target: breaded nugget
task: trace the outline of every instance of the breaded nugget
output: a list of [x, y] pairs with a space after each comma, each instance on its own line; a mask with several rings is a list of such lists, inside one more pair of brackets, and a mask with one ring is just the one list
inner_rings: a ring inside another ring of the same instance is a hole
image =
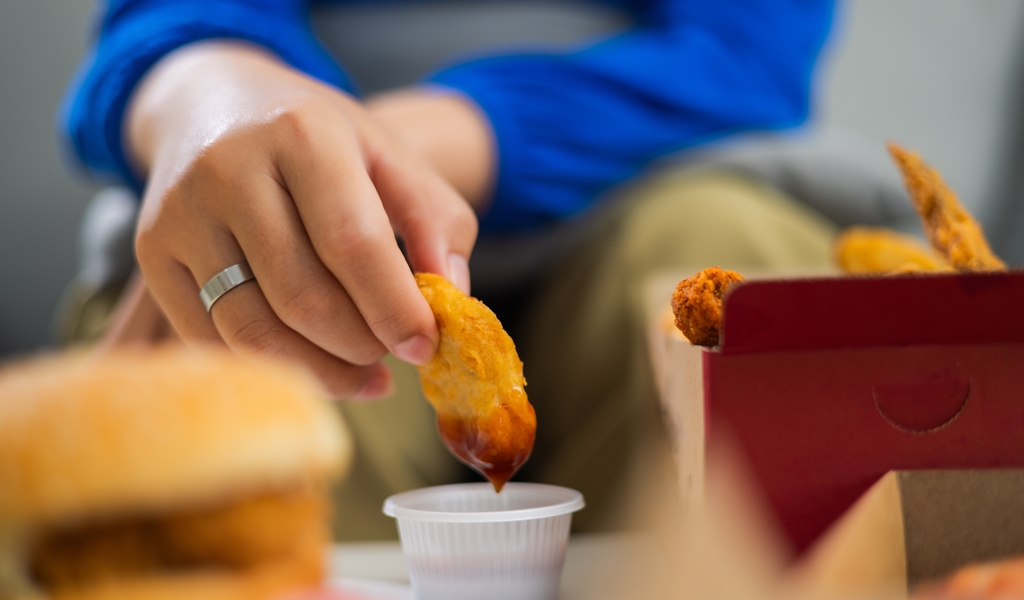
[[692, 344], [710, 347], [718, 346], [721, 323], [723, 297], [731, 286], [745, 279], [738, 273], [721, 269], [717, 266], [708, 268], [679, 282], [672, 297], [672, 305], [676, 326]]
[[520, 361], [513, 342], [493, 312], [478, 300], [464, 294], [444, 278], [434, 274], [418, 273], [415, 279], [433, 311], [441, 334], [438, 351], [429, 363], [418, 368], [424, 395], [437, 411], [439, 431], [448, 448], [460, 459], [486, 476], [498, 492], [530, 455], [535, 438], [536, 416], [524, 390], [526, 383]]
[[913, 237], [908, 235], [884, 228], [852, 227], [843, 232], [834, 243], [835, 260], [844, 272], [852, 274], [886, 274], [935, 271], [953, 271], [952, 266], [940, 256]]
[[955, 269], [961, 271], [982, 271], [1005, 270], [1005, 265], [991, 250], [980, 226], [960, 204], [955, 195], [944, 183], [937, 171], [928, 166], [917, 154], [890, 143], [888, 148], [901, 171], [913, 204], [921, 219], [926, 235], [935, 249], [946, 258]]
[[677, 339], [686, 340], [688, 341], [676, 325], [675, 322], [676, 317], [671, 306], [665, 306], [664, 309], [658, 318], [658, 326], [664, 333]]

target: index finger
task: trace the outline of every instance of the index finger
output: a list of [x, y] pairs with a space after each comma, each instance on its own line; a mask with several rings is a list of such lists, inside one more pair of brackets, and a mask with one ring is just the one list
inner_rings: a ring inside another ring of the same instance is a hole
[[424, 364], [433, 356], [439, 336], [434, 315], [417, 287], [411, 271], [398, 245], [387, 215], [368, 173], [354, 133], [348, 123], [340, 122], [330, 126], [322, 123], [300, 136], [302, 149], [284, 154], [279, 160], [279, 168], [318, 256], [345, 288], [373, 333], [398, 358], [416, 364]]

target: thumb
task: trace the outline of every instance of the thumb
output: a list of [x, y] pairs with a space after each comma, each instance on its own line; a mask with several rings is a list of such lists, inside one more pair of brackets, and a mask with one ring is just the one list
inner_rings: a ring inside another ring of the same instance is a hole
[[478, 231], [477, 219], [470, 205], [435, 171], [423, 161], [403, 150], [395, 150], [378, 153], [370, 169], [371, 177], [394, 229], [404, 241], [409, 260], [414, 271], [432, 272], [444, 276], [466, 294], [471, 290], [468, 263]]

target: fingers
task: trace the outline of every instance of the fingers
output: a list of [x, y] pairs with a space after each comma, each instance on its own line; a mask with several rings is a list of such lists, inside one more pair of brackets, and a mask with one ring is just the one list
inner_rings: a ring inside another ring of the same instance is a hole
[[427, 271], [443, 275], [468, 295], [470, 288], [468, 262], [477, 234], [477, 221], [470, 207], [446, 181], [430, 168], [401, 149], [392, 147], [372, 155], [371, 173], [383, 204], [395, 228], [405, 241], [410, 262], [416, 271]]
[[381, 363], [368, 366], [352, 365], [341, 360], [308, 341], [281, 321], [274, 312], [264, 296], [257, 281], [252, 281], [240, 285], [224, 295], [212, 308], [211, 314], [218, 330], [229, 347], [238, 354], [288, 358], [308, 367], [324, 386], [327, 394], [335, 398], [370, 399], [387, 394], [392, 384], [389, 370]]
[[331, 123], [317, 123], [318, 134], [296, 135], [303, 151], [284, 152], [280, 159], [280, 169], [317, 254], [346, 290], [375, 336], [400, 359], [416, 364], [425, 364], [432, 356], [437, 345], [438, 333], [434, 316], [419, 290], [395, 239], [387, 214], [361, 160], [335, 160], [339, 156], [363, 156], [348, 123], [342, 121]]
[[141, 232], [136, 244], [136, 255], [152, 296], [175, 330], [190, 344], [224, 345], [221, 338], [199, 299], [199, 286], [189, 269], [170, 255], [159, 251], [156, 242], [147, 242], [146, 234]]
[[380, 361], [387, 351], [366, 323], [348, 293], [318, 257], [304, 229], [290, 197], [277, 183], [268, 178], [259, 188], [259, 194], [247, 203], [250, 208], [244, 218], [231, 223], [233, 231], [273, 311], [288, 327], [324, 350], [348, 362], [360, 365], [370, 365]]
[[137, 270], [132, 275], [111, 317], [110, 323], [97, 345], [97, 350], [104, 351], [130, 344], [151, 345], [169, 341], [175, 337], [166, 317], [150, 293], [144, 278]]
[[[388, 371], [374, 362], [387, 348], [406, 361], [422, 364], [432, 357], [438, 338], [436, 322], [413, 277], [371, 178], [362, 111], [356, 101], [264, 57], [212, 54], [200, 63], [179, 71], [153, 102], [151, 141], [148, 159], [148, 190], [140, 216], [139, 259], [154, 296], [177, 330], [188, 340], [225, 343], [240, 353], [285, 355], [309, 365], [336, 395], [366, 394], [390, 385]], [[258, 279], [229, 291], [207, 315], [198, 298], [199, 287], [227, 266], [247, 259]], [[459, 243], [458, 256], [449, 261], [447, 244], [435, 247], [416, 241], [415, 263], [440, 272], [457, 270], [469, 249]], [[414, 240], [427, 239], [434, 233], [418, 234], [404, 224]]]
[[212, 229], [195, 233], [191, 246], [198, 251], [188, 257], [189, 266], [163, 253], [158, 240], [142, 231], [136, 245], [139, 261], [154, 296], [178, 331], [192, 343], [226, 344], [236, 354], [285, 358], [302, 364], [314, 374], [324, 387], [325, 394], [335, 398], [371, 399], [380, 397], [390, 392], [392, 385], [390, 371], [381, 363], [364, 366], [353, 365], [325, 351], [286, 325], [276, 314], [265, 297], [257, 281], [246, 282], [231, 289], [218, 299], [208, 315], [199, 297], [200, 281], [204, 283], [228, 266], [247, 260], [230, 233]]

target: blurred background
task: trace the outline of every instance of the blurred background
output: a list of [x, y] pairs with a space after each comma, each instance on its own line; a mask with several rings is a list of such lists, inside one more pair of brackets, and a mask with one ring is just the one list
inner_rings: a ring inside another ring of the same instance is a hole
[[[1014, 265], [1024, 265], [1024, 146], [1024, 2], [1013, 0], [852, 0], [841, 2], [832, 37], [820, 66], [813, 117], [808, 127], [838, 135], [884, 156], [883, 142], [892, 139], [921, 152], [942, 174], [984, 224], [997, 252]], [[0, 5], [0, 357], [39, 349], [54, 342], [52, 319], [65, 287], [78, 270], [77, 231], [89, 199], [104, 186], [81, 173], [65, 156], [57, 137], [56, 116], [64, 91], [86, 51], [95, 5], [87, 0], [1, 0]], [[462, 0], [414, 4], [390, 3], [317, 8], [313, 19], [320, 37], [339, 40], [330, 47], [367, 93], [411, 82], [449, 59], [478, 49], [526, 44], [567, 45], [624, 27], [624, 16], [590, 4], [562, 1]]]

